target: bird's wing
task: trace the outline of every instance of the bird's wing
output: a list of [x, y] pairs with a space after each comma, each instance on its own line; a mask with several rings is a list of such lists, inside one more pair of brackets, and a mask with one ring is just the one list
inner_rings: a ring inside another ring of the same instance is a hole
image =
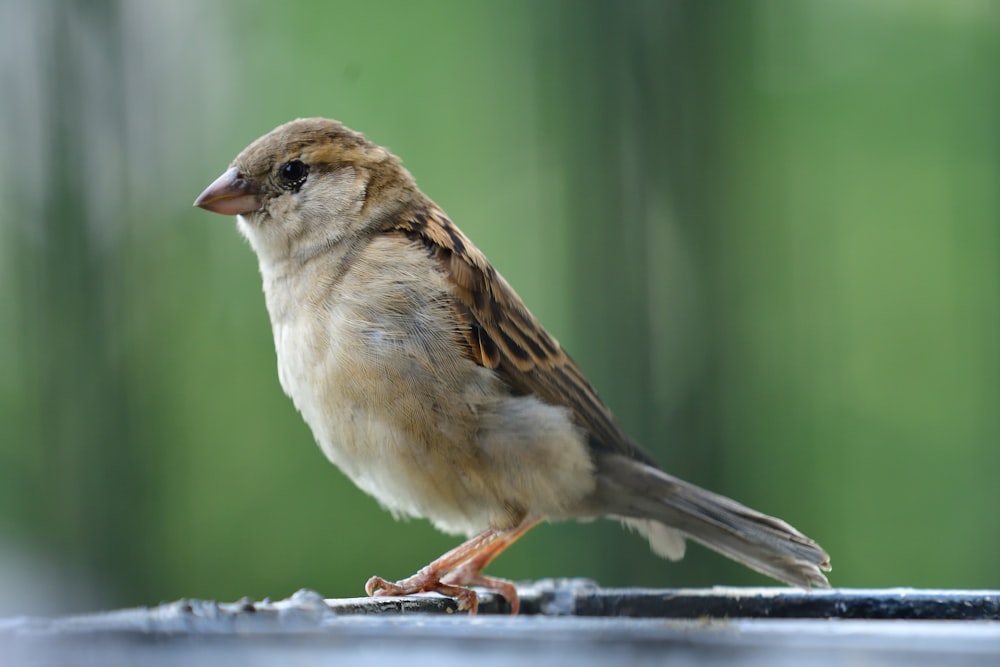
[[516, 293], [485, 257], [439, 209], [430, 208], [396, 219], [389, 232], [403, 235], [420, 244], [439, 262], [442, 272], [450, 281], [455, 295], [454, 306], [459, 329], [467, 344], [466, 355], [477, 363], [495, 371], [517, 394], [534, 394], [546, 403], [565, 407], [570, 410], [576, 422], [588, 432], [591, 445], [600, 450], [618, 453], [652, 464], [651, 457], [628, 438], [576, 364], [533, 316]]

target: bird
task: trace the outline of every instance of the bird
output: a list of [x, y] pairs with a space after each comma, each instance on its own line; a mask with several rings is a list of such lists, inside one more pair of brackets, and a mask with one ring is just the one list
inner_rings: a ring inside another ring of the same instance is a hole
[[432, 591], [455, 598], [458, 608], [476, 614], [479, 599], [472, 586], [493, 590], [507, 600], [514, 615], [520, 607], [514, 583], [482, 573], [493, 559], [538, 523], [611, 517], [644, 536], [656, 554], [674, 561], [683, 557], [687, 538], [777, 580], [799, 588], [828, 587], [829, 555], [813, 540], [781, 520], [668, 474], [624, 431], [575, 362], [537, 320], [511, 286], [457, 225], [423, 192], [397, 156], [334, 119], [310, 118], [288, 121], [249, 144], [197, 198], [194, 206], [231, 217], [257, 256], [276, 352], [279, 380], [328, 460], [396, 517], [425, 517], [440, 531], [469, 538], [408, 578], [393, 582], [374, 575], [364, 586], [368, 595], [408, 595]]

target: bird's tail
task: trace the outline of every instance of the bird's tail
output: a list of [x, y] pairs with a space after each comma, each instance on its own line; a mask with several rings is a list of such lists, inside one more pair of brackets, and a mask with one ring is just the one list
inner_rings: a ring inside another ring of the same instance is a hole
[[805, 588], [818, 587], [829, 588], [829, 583], [822, 571], [830, 571], [829, 556], [818, 544], [782, 520], [760, 513], [726, 497], [708, 491], [633, 459], [613, 455], [602, 458], [598, 466], [598, 491], [603, 511], [618, 516], [649, 539], [652, 548], [659, 555], [677, 560], [684, 555], [684, 538], [690, 538], [750, 568], [788, 584]]

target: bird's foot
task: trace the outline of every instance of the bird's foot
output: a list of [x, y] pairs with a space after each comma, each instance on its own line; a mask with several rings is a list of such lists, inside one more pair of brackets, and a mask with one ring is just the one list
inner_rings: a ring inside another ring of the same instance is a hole
[[456, 599], [459, 611], [468, 610], [471, 616], [478, 612], [478, 595], [470, 588], [458, 584], [445, 582], [436, 574], [422, 572], [397, 582], [392, 582], [377, 576], [370, 577], [365, 586], [366, 593], [370, 596], [404, 596], [424, 592], [436, 592]]
[[541, 519], [526, 519], [517, 526], [509, 529], [489, 529], [456, 547], [410, 577], [396, 582], [390, 582], [378, 576], [370, 578], [364, 587], [369, 596], [400, 596], [423, 592], [437, 592], [457, 599], [459, 610], [468, 610], [471, 615], [478, 612], [478, 595], [468, 586], [479, 586], [495, 591], [507, 600], [511, 607], [511, 614], [517, 614], [519, 610], [519, 600], [515, 586], [511, 581], [482, 575], [482, 570], [502, 551], [538, 523]]
[[510, 606], [512, 615], [519, 614], [520, 600], [515, 585], [510, 580], [484, 575], [475, 569], [474, 565], [466, 564], [445, 576], [442, 581], [447, 585], [463, 587], [468, 590], [467, 586], [479, 586], [495, 592], [504, 598]]

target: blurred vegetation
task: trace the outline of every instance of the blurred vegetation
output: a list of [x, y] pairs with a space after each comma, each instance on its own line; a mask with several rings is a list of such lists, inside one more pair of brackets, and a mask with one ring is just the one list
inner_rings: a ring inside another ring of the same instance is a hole
[[[421, 185], [483, 249], [586, 371], [628, 430], [671, 471], [789, 520], [822, 543], [833, 556], [832, 582], [841, 586], [998, 587], [1000, 435], [1000, 151], [1000, 14], [995, 3], [973, 1], [629, 2], [566, 0], [487, 2], [72, 2], [0, 0], [0, 129], [0, 571], [13, 552], [52, 585], [79, 591], [63, 607], [138, 604], [179, 597], [283, 596], [304, 585], [330, 596], [357, 595], [369, 574], [401, 578], [457, 542], [420, 521], [397, 524], [326, 462], [279, 386], [255, 259], [227, 220], [190, 208], [190, 203], [244, 145], [282, 121], [315, 114], [338, 118], [400, 154]], [[610, 585], [766, 584], [765, 579], [695, 547], [681, 564], [664, 563], [613, 523], [542, 526], [497, 561], [490, 571], [508, 577], [588, 576]]]

